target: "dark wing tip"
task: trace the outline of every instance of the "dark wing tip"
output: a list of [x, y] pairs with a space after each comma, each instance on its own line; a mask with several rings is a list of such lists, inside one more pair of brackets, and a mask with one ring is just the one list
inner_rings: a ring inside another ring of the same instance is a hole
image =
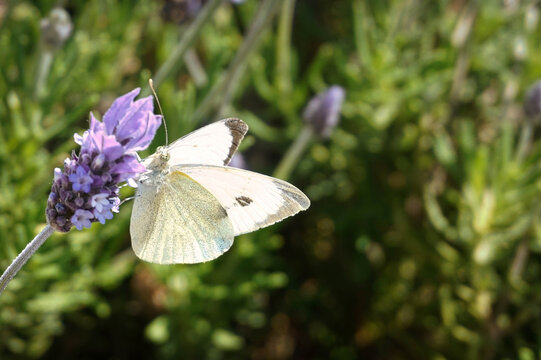
[[291, 186], [297, 191], [288, 191], [289, 198], [296, 202], [300, 208], [300, 212], [306, 210], [310, 207], [311, 203], [309, 198], [301, 191], [295, 187]]
[[298, 202], [301, 207], [303, 211], [308, 209], [310, 207], [311, 203], [310, 199], [303, 193], [303, 196], [298, 199]]
[[228, 127], [230, 131], [232, 137], [233, 137], [231, 146], [227, 157], [224, 161], [224, 165], [227, 165], [230, 161], [233, 155], [237, 149], [248, 130], [248, 125], [243, 121], [237, 118], [229, 118], [224, 120], [223, 121], [224, 125]]
[[310, 206], [311, 202], [307, 195], [303, 193], [303, 192], [293, 185], [283, 180], [275, 178], [272, 178], [274, 184], [282, 193], [287, 194], [283, 198], [290, 200], [290, 202], [298, 206], [297, 211], [295, 212], [307, 210]]
[[242, 139], [247, 132], [248, 130], [248, 126], [245, 122], [240, 119], [236, 118], [229, 118], [224, 120], [224, 124], [233, 132], [238, 133]]

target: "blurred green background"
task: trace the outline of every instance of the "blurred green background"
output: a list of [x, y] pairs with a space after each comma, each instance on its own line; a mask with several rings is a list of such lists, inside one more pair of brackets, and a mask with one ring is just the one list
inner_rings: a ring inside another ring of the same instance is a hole
[[[239, 4], [218, 0], [196, 1], [79, 0], [5, 1], [0, 1], [0, 266], [3, 270], [45, 224], [44, 210], [54, 171], [76, 146], [72, 133], [85, 131], [89, 112], [102, 115], [116, 97], [136, 87], [146, 88], [148, 77], [154, 77], [172, 140], [215, 119], [234, 115], [245, 120], [251, 128], [240, 150], [249, 169], [287, 179], [307, 193], [313, 203], [309, 210], [264, 230], [238, 237], [231, 250], [213, 262], [196, 265], [157, 266], [138, 261], [131, 250], [129, 232], [130, 202], [112, 220], [87, 230], [53, 235], [0, 295], [0, 359], [245, 359], [537, 359], [541, 357], [541, 204], [541, 143], [536, 135], [541, 111], [541, 88], [526, 91], [541, 75], [541, 49], [538, 1], [379, 0], [247, 0]], [[301, 114], [311, 98], [333, 84], [344, 88], [346, 95], [338, 126], [327, 139], [311, 134]], [[164, 143], [164, 132], [160, 130], [149, 151]]]

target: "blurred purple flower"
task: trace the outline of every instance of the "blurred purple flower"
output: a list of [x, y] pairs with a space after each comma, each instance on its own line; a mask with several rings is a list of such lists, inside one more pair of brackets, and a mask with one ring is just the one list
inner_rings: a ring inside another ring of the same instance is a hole
[[315, 133], [325, 138], [329, 137], [335, 127], [337, 126], [342, 106], [345, 96], [345, 91], [341, 86], [334, 85], [312, 98], [304, 110], [303, 115], [305, 122], [311, 126]]
[[243, 155], [237, 152], [237, 153], [234, 154], [230, 162], [229, 162], [228, 166], [243, 169], [247, 169], [247, 165]]
[[541, 113], [541, 79], [535, 83], [528, 89], [525, 97], [524, 106], [524, 110], [527, 116], [532, 120], [536, 120], [540, 117]]
[[40, 23], [41, 33], [41, 40], [44, 45], [56, 50], [61, 47], [69, 37], [71, 34], [73, 27], [69, 13], [65, 10], [57, 7], [52, 10], [47, 18], [42, 19]]
[[[175, 23], [179, 25], [191, 20], [195, 19], [202, 9], [207, 2], [207, 0], [165, 0], [161, 11], [161, 15], [164, 20], [170, 22]], [[244, 2], [244, 0], [230, 0], [230, 3], [238, 5]]]
[[48, 200], [46, 213], [49, 224], [56, 230], [67, 233], [73, 225], [80, 230], [84, 227], [90, 227], [91, 223], [98, 221], [102, 223], [113, 217], [112, 212], [117, 212], [120, 201], [118, 197], [118, 184], [136, 176], [146, 170], [138, 160], [135, 152], [145, 149], [149, 145], [161, 123], [161, 116], [153, 114], [153, 104], [151, 96], [133, 102], [134, 98], [140, 93], [138, 88], [129, 93], [119, 97], [105, 114], [102, 123], [90, 113], [90, 129], [84, 132], [82, 136], [75, 134], [74, 138], [76, 143], [82, 146], [78, 155], [74, 153], [64, 161], [64, 169], [55, 168], [53, 185]]
[[195, 18], [203, 6], [203, 0], [165, 0], [164, 6], [163, 6], [161, 14], [163, 19], [174, 23], [181, 24], [188, 20]]

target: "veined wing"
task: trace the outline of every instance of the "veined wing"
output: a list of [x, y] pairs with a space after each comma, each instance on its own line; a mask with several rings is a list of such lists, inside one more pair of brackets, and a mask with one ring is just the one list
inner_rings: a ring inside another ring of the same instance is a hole
[[308, 208], [310, 204], [308, 197], [293, 185], [281, 180], [249, 171], [230, 167], [199, 165], [197, 166], [186, 166], [178, 167], [178, 170], [188, 175], [203, 186], [216, 197], [226, 211], [233, 226], [234, 236], [246, 233], [265, 227]]
[[134, 252], [141, 259], [149, 262], [161, 264], [188, 263], [198, 263], [208, 261], [216, 258], [228, 250], [232, 245], [234, 237], [232, 225], [225, 210], [214, 196], [202, 186], [185, 174], [175, 170], [166, 176], [163, 183], [159, 185], [141, 183], [138, 189], [138, 195], [135, 199], [130, 224], [130, 231]]
[[166, 149], [170, 157], [168, 162], [170, 166], [186, 164], [227, 165], [240, 144], [244, 136], [248, 130], [248, 126], [242, 120], [235, 118], [230, 118], [218, 121], [203, 127], [190, 133], [170, 144]]

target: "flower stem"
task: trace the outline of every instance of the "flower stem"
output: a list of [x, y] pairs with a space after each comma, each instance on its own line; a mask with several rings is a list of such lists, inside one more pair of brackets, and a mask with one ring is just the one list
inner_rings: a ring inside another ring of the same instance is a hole
[[55, 230], [48, 224], [45, 227], [24, 249], [13, 261], [10, 266], [6, 269], [0, 278], [0, 294], [2, 293], [8, 284], [22, 267], [29, 259], [38, 249], [45, 241], [48, 237], [52, 235]]
[[528, 260], [529, 254], [529, 244], [528, 239], [524, 238], [519, 244], [517, 248], [508, 273], [509, 281], [514, 285], [520, 280], [524, 269]]
[[471, 54], [470, 41], [478, 12], [478, 8], [475, 1], [464, 6], [452, 36], [452, 42], [459, 52], [454, 66], [453, 75], [449, 98], [450, 108], [446, 123], [448, 124], [455, 115], [459, 105], [464, 85], [467, 80], [471, 59]]
[[527, 155], [530, 149], [533, 135], [533, 126], [530, 121], [526, 121], [522, 127], [522, 128], [517, 148], [517, 153], [516, 158], [517, 162], [521, 163]]
[[38, 53], [39, 57], [34, 85], [34, 93], [33, 95], [35, 100], [41, 98], [45, 90], [45, 86], [51, 65], [53, 60], [54, 54], [53, 50], [47, 48], [45, 49], [43, 45]]
[[186, 67], [192, 78], [197, 88], [205, 87], [208, 81], [208, 77], [203, 66], [200, 61], [196, 53], [193, 48], [189, 48], [186, 52], [184, 56], [184, 60]]
[[261, 3], [256, 13], [245, 38], [242, 44], [231, 63], [225, 75], [219, 78], [197, 108], [192, 117], [194, 122], [196, 123], [217, 107], [220, 101], [224, 100], [221, 105], [221, 110], [227, 108], [238, 83], [239, 78], [243, 73], [245, 66], [250, 54], [254, 51], [266, 29], [271, 22], [281, 2], [280, 0], [266, 0]]
[[314, 135], [314, 133], [312, 129], [309, 125], [305, 125], [293, 143], [289, 148], [274, 172], [273, 176], [287, 181], [294, 167], [298, 162], [301, 156], [305, 150], [307, 146], [312, 139]]
[[291, 75], [291, 37], [293, 18], [295, 7], [295, 0], [284, 0], [282, 6], [277, 34], [276, 50], [277, 56], [277, 83], [279, 91], [285, 97], [283, 98], [289, 97], [292, 91]]
[[[210, 0], [201, 11], [190, 26], [186, 30], [176, 47], [167, 59], [161, 66], [153, 77], [154, 86], [157, 88], [163, 81], [167, 77], [180, 66], [181, 60], [186, 52], [195, 40], [200, 31], [214, 13], [223, 0]], [[146, 96], [150, 95], [150, 89], [147, 85], [141, 93], [141, 96]]]

